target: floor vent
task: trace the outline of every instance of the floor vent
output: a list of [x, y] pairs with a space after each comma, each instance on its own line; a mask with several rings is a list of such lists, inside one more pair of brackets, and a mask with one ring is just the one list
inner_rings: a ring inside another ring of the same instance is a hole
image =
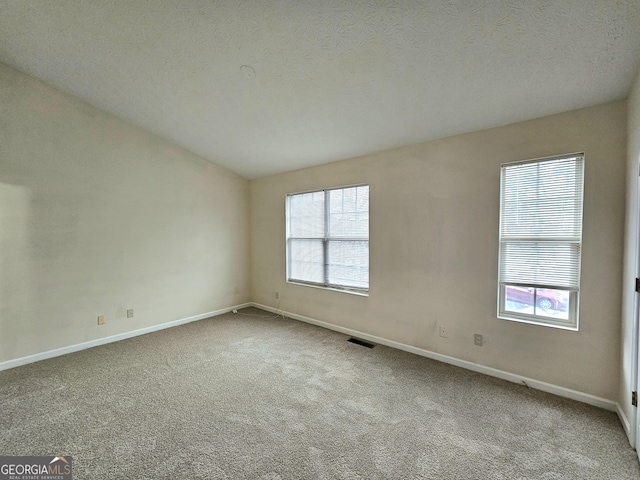
[[356, 338], [351, 337], [353, 338], [349, 338], [348, 341], [349, 342], [366, 347], [367, 348], [372, 348], [376, 345]]

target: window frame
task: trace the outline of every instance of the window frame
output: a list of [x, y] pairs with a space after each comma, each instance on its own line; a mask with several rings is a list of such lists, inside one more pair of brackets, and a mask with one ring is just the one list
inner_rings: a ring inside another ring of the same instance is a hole
[[[501, 163], [500, 168], [499, 245], [498, 260], [498, 278], [497, 317], [501, 319], [567, 330], [574, 331], [579, 331], [579, 309], [583, 235], [584, 213], [584, 189], [586, 166], [585, 152], [574, 153], [513, 162]], [[534, 238], [538, 241], [552, 243], [577, 244], [579, 249], [577, 280], [577, 285], [573, 287], [535, 283], [502, 282], [503, 247], [507, 242], [512, 243], [531, 241], [531, 238], [520, 237], [520, 239], [512, 237], [506, 240], [503, 236], [505, 181], [504, 176], [505, 168], [512, 166], [541, 163], [549, 161], [570, 159], [575, 158], [581, 163], [581, 178], [576, 177], [576, 182], [582, 181], [576, 188], [575, 193], [580, 202], [579, 214], [580, 218], [580, 236], [569, 239], [542, 235]], [[552, 289], [569, 292], [567, 309], [568, 319], [561, 319], [548, 316], [511, 311], [506, 309], [506, 290], [507, 286], [534, 288], [534, 313], [537, 303], [537, 289]]]
[[[328, 281], [328, 255], [329, 243], [342, 241], [349, 242], [366, 242], [370, 246], [370, 205], [368, 205], [367, 237], [330, 236], [329, 231], [329, 217], [330, 213], [328, 192], [353, 188], [366, 187], [370, 190], [370, 185], [366, 183], [360, 183], [351, 185], [304, 191], [286, 194], [285, 203], [285, 241], [286, 245], [285, 262], [285, 274], [287, 283], [317, 288], [362, 296], [368, 296], [370, 287], [370, 254], [367, 259], [367, 267], [368, 279], [366, 288], [354, 286], [334, 284]], [[324, 235], [320, 237], [291, 237], [290, 206], [291, 198], [297, 195], [309, 194], [323, 192], [324, 196]], [[292, 278], [290, 274], [291, 266], [291, 243], [295, 240], [315, 240], [322, 241], [323, 247], [323, 282], [316, 282]]]

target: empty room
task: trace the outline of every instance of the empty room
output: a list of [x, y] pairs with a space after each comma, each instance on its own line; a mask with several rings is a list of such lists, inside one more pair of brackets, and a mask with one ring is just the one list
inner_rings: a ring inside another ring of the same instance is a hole
[[158, 0], [154, 1], [0, 0], [0, 479], [616, 479], [640, 479], [638, 393], [640, 367], [640, 4], [637, 0], [337, 1]]

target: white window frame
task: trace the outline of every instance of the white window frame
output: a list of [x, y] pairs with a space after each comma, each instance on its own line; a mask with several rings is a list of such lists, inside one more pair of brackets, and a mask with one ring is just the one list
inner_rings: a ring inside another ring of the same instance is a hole
[[[584, 191], [585, 157], [584, 152], [572, 154], [501, 164], [500, 199], [499, 259], [498, 274], [498, 318], [508, 320], [575, 331], [579, 330], [580, 270], [582, 250], [582, 230], [584, 203]], [[575, 159], [580, 170], [576, 178], [576, 187], [575, 191], [576, 199], [579, 203], [579, 214], [573, 217], [577, 219], [579, 215], [579, 235], [560, 237], [537, 235], [533, 238], [518, 237], [505, 235], [503, 233], [505, 190], [505, 169], [514, 166], [529, 164], [540, 164], [545, 162]], [[527, 243], [534, 242], [541, 245], [560, 244], [577, 248], [578, 253], [577, 266], [577, 278], [571, 286], [542, 282], [538, 279], [530, 282], [519, 282], [505, 281], [505, 266], [506, 244]], [[537, 302], [536, 289], [555, 289], [569, 292], [568, 319], [564, 319], [506, 310], [505, 299], [506, 295], [505, 290], [506, 286], [534, 288], [534, 306]]]
[[[368, 296], [369, 290], [369, 279], [366, 288], [353, 286], [334, 284], [328, 281], [328, 246], [330, 241], [357, 242], [365, 242], [369, 243], [369, 231], [366, 237], [347, 237], [333, 236], [328, 233], [329, 227], [329, 196], [327, 193], [331, 191], [344, 190], [357, 187], [365, 187], [369, 188], [369, 184], [357, 184], [345, 186], [327, 188], [287, 194], [286, 199], [285, 219], [286, 227], [286, 281], [289, 283], [313, 287], [364, 296]], [[324, 192], [324, 199], [325, 203], [324, 214], [324, 235], [321, 237], [295, 237], [291, 235], [290, 210], [290, 201], [293, 196], [313, 193]], [[324, 282], [315, 282], [292, 278], [290, 272], [291, 264], [290, 245], [293, 240], [321, 240], [323, 243], [323, 270]], [[369, 270], [370, 256], [368, 260], [367, 270]]]

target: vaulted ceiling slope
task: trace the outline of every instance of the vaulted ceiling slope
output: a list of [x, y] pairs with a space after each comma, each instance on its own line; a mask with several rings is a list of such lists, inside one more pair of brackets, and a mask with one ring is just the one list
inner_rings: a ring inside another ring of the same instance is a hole
[[249, 179], [457, 134], [544, 116], [626, 97], [640, 62], [640, 1], [636, 0], [352, 0], [155, 0], [151, 1], [87, 0], [0, 0], [0, 61], [146, 129]]

